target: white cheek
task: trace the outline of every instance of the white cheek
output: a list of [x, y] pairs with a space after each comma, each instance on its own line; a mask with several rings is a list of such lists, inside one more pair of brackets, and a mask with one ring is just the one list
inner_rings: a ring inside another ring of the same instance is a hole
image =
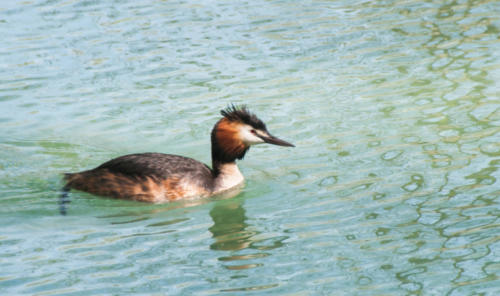
[[260, 138], [253, 134], [250, 129], [244, 128], [240, 130], [240, 135], [242, 139], [243, 142], [249, 145], [259, 144], [260, 143], [264, 143], [264, 141]]

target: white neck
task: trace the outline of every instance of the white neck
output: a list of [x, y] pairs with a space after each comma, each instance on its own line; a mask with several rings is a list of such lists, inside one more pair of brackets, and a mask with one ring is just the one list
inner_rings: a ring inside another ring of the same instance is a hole
[[239, 170], [235, 162], [230, 163], [222, 164], [218, 167], [219, 173], [215, 180], [213, 193], [218, 193], [227, 190], [236, 186], [240, 184], [244, 181], [244, 177]]

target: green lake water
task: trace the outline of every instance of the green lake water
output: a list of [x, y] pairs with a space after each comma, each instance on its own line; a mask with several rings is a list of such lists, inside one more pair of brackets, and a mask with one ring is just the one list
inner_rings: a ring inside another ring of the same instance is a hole
[[[33, 1], [1, 1], [0, 14], [0, 295], [500, 295], [500, 18], [500, 1], [489, 1], [261, 1], [81, 1], [69, 0]], [[245, 104], [265, 122], [272, 133], [297, 145], [293, 148], [264, 145], [253, 147], [239, 165], [246, 178], [246, 187], [235, 197], [155, 205], [107, 199], [73, 191], [67, 217], [59, 215], [57, 202], [63, 173], [92, 168], [114, 157], [136, 152], [159, 152], [180, 154], [210, 163], [210, 132], [222, 109], [231, 104]]]

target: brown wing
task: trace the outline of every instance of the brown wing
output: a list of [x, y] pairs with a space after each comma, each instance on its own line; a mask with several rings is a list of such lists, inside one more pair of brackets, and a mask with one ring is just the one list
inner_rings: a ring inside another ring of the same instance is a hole
[[210, 168], [204, 164], [191, 158], [189, 158], [177, 155], [157, 153], [144, 153], [140, 154], [132, 154], [119, 157], [111, 160], [102, 164], [93, 170], [106, 169], [112, 172], [133, 176], [147, 176], [160, 179], [166, 179], [171, 175], [179, 175], [196, 173], [204, 177], [211, 176], [212, 172]]
[[156, 153], [126, 155], [111, 160], [94, 169], [73, 174], [66, 174], [67, 186], [68, 187], [98, 195], [124, 199], [130, 199], [151, 202], [158, 202], [183, 198], [186, 193], [180, 182], [183, 178], [196, 181], [197, 190], [202, 193], [210, 192], [212, 184], [212, 172], [209, 167], [193, 159], [175, 155]]

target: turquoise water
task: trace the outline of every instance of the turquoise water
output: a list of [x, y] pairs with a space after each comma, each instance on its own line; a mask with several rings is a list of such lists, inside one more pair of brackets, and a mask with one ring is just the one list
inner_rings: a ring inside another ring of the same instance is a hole
[[[500, 3], [496, 1], [134, 1], [53, 1], [3, 1], [0, 7], [0, 221], [0, 294], [5, 295], [259, 295], [500, 295], [500, 170]], [[235, 198], [155, 205], [105, 199], [74, 191], [67, 217], [58, 215], [57, 199], [62, 173], [92, 168], [113, 157], [129, 153], [152, 151], [186, 155], [210, 163], [209, 133], [221, 110], [230, 103], [246, 104], [266, 122], [271, 132], [293, 143], [298, 147], [256, 146], [238, 164], [247, 180], [245, 189]]]

